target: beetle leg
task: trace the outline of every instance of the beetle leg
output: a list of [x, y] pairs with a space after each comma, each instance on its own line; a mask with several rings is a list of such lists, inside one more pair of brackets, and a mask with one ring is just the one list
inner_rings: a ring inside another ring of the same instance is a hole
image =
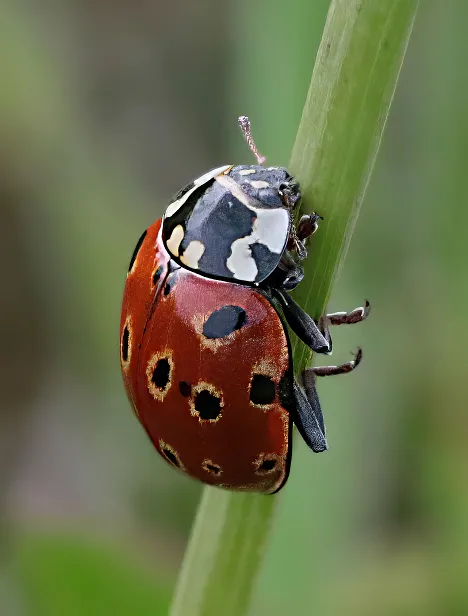
[[328, 314], [324, 317], [328, 325], [354, 324], [366, 319], [370, 312], [370, 304], [366, 299], [365, 305], [357, 308], [347, 313], [345, 312], [339, 312]]
[[328, 353], [331, 349], [330, 345], [325, 335], [321, 332], [319, 327], [311, 317], [293, 300], [291, 296], [273, 288], [273, 295], [280, 303], [285, 317], [288, 324], [291, 328], [302, 341], [314, 351], [320, 353]]
[[272, 289], [273, 296], [280, 302], [285, 317], [288, 324], [300, 339], [315, 352], [319, 353], [330, 354], [332, 351], [332, 341], [329, 329], [329, 325], [354, 324], [366, 319], [370, 312], [370, 305], [367, 300], [364, 306], [357, 308], [350, 312], [339, 312], [326, 315], [320, 319], [318, 324], [293, 300], [291, 296], [277, 289]]
[[315, 387], [316, 377], [331, 376], [350, 372], [356, 368], [360, 363], [362, 359], [362, 351], [359, 347], [352, 361], [350, 361], [337, 366], [322, 366], [309, 368], [303, 371], [304, 388], [309, 396], [309, 392], [315, 391]]
[[307, 251], [305, 247], [305, 240], [309, 238], [318, 228], [318, 220], [323, 218], [317, 214], [314, 213], [309, 215], [303, 215], [296, 226], [292, 226], [287, 246], [287, 250], [296, 250], [299, 259], [302, 260], [307, 257]]
[[300, 219], [296, 229], [296, 233], [299, 240], [303, 241], [311, 236], [318, 228], [318, 220], [323, 218], [319, 215], [315, 213], [308, 215], [303, 215]]
[[305, 442], [313, 451], [318, 453], [327, 449], [327, 445], [325, 435], [326, 434], [323, 416], [316, 388], [316, 380], [318, 376], [326, 376], [346, 373], [351, 371], [358, 366], [362, 358], [362, 350], [358, 349], [353, 360], [338, 366], [329, 366], [315, 367], [304, 370], [302, 374], [303, 383], [305, 394], [295, 382], [293, 388], [296, 404], [296, 414], [294, 422]]
[[293, 420], [301, 435], [306, 443], [314, 452], [319, 453], [327, 450], [323, 417], [317, 394], [314, 386], [312, 395], [305, 394], [295, 381], [293, 384], [293, 390], [295, 401], [295, 408]]
[[319, 328], [327, 342], [329, 347], [328, 354], [332, 353], [332, 341], [329, 326], [334, 325], [351, 324], [358, 323], [366, 319], [370, 312], [370, 304], [366, 299], [364, 306], [355, 309], [349, 312], [338, 312], [325, 315], [319, 321]]
[[287, 273], [282, 283], [281, 288], [287, 291], [291, 291], [296, 288], [299, 283], [301, 282], [304, 277], [304, 272], [302, 266], [296, 265], [295, 267], [288, 269]]
[[281, 280], [278, 284], [274, 284], [273, 286], [281, 288], [283, 290], [291, 291], [301, 282], [304, 277], [304, 272], [302, 266], [297, 263], [296, 262], [289, 251], [285, 251], [278, 267], [278, 272], [280, 272]]

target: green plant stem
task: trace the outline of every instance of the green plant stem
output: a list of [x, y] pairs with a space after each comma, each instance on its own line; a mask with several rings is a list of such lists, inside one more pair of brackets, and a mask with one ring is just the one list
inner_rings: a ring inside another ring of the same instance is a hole
[[213, 615], [240, 616], [247, 613], [253, 581], [261, 563], [261, 559], [270, 528], [277, 498], [254, 494], [232, 493], [215, 488], [205, 487], [180, 575], [178, 586], [171, 612], [171, 616]]
[[[318, 211], [326, 219], [311, 243], [310, 253], [306, 263], [306, 280], [298, 287], [296, 298], [311, 315], [318, 317], [325, 309], [334, 279], [346, 251], [375, 159], [411, 31], [418, 3], [414, 0], [334, 0], [331, 4], [308, 95], [293, 151], [290, 168], [301, 183], [305, 212]], [[248, 611], [252, 589], [259, 570], [274, 512], [277, 498], [256, 495], [229, 493], [206, 487], [176, 590], [171, 616], [244, 616]], [[296, 369], [301, 370], [310, 360], [310, 352], [301, 345], [295, 345], [294, 358]]]
[[[418, 0], [334, 0], [331, 4], [290, 163], [290, 167], [301, 184], [303, 195], [303, 213], [315, 210], [325, 219], [310, 245], [309, 256], [305, 265], [307, 284], [300, 284], [295, 292], [295, 299], [314, 317], [319, 317], [325, 311], [333, 283], [344, 259], [377, 154], [418, 6]], [[296, 345], [294, 358], [296, 370], [300, 371], [310, 363], [311, 352], [302, 345]]]

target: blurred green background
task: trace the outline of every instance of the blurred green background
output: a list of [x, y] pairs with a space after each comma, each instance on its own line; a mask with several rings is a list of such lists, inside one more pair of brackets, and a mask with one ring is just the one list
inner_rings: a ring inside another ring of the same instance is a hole
[[[251, 157], [237, 131], [236, 115], [249, 114], [259, 146], [271, 164], [287, 164], [328, 6], [327, 0], [201, 2], [144, 0], [3, 0], [0, 6], [0, 254], [2, 259], [0, 388], [0, 615], [43, 616], [166, 614], [201, 489], [199, 485], [171, 470], [155, 453], [130, 410], [119, 375], [118, 328], [121, 296], [127, 264], [137, 238], [161, 213], [169, 197], [192, 178], [225, 162], [249, 162]], [[331, 448], [327, 455], [314, 456], [297, 439], [291, 477], [281, 494], [278, 514], [252, 608], [251, 615], [466, 615], [468, 611], [468, 441], [465, 308], [468, 303], [466, 228], [468, 213], [466, 191], [468, 136], [467, 1], [423, 0], [379, 156], [344, 269], [333, 294], [330, 310], [351, 309], [369, 297], [373, 306], [372, 318], [365, 324], [335, 332], [335, 361], [346, 360], [359, 343], [364, 347], [364, 365], [351, 376], [319, 383]], [[311, 495], [317, 484], [323, 492], [319, 503]]]

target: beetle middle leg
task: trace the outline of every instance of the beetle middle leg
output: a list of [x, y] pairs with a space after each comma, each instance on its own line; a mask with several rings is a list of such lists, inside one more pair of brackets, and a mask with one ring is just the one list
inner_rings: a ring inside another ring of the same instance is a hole
[[[370, 312], [370, 304], [366, 299], [364, 306], [359, 307], [349, 312], [339, 312], [327, 314], [319, 319], [318, 326], [327, 343], [329, 348], [325, 353], [330, 354], [333, 348], [331, 335], [328, 327], [332, 325], [353, 324], [358, 323], [366, 319]], [[316, 350], [316, 352], [322, 352], [324, 351]]]
[[339, 365], [331, 366], [321, 366], [308, 368], [303, 371], [303, 380], [306, 393], [311, 386], [315, 387], [316, 377], [332, 376], [340, 374], [344, 374], [353, 371], [360, 363], [362, 359], [362, 350], [358, 348], [353, 360]]
[[[321, 376], [327, 376], [346, 373], [355, 369], [359, 364], [362, 358], [362, 352], [359, 348], [353, 360], [337, 366], [330, 366], [314, 367], [304, 370], [302, 374], [302, 387], [294, 382], [293, 390], [295, 401], [295, 406], [293, 420], [307, 445], [315, 452], [321, 452], [327, 449], [325, 426], [322, 411], [316, 389], [316, 377]], [[364, 306], [355, 309], [347, 313], [343, 312], [328, 314], [321, 318], [318, 324], [286, 293], [274, 288], [272, 294], [280, 304], [287, 322], [296, 335], [315, 352], [329, 354], [332, 349], [332, 343], [329, 327], [335, 325], [358, 323], [366, 318], [370, 311], [370, 303], [366, 301]]]
[[296, 383], [294, 383], [293, 390], [295, 401], [294, 422], [305, 442], [314, 452], [318, 453], [327, 450], [325, 425], [316, 387], [316, 379], [320, 376], [327, 376], [341, 374], [349, 372], [355, 369], [359, 364], [362, 358], [362, 352], [359, 348], [353, 360], [337, 366], [330, 366], [314, 367], [304, 370], [302, 374], [303, 389]]

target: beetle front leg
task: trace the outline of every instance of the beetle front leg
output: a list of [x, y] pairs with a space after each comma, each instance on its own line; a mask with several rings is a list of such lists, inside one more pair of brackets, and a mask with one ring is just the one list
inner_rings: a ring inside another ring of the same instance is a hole
[[352, 324], [360, 322], [366, 319], [370, 312], [370, 304], [366, 299], [365, 305], [357, 308], [352, 311], [348, 312], [339, 312], [328, 314], [324, 317], [326, 324], [331, 325]]
[[[330, 353], [331, 347], [325, 335], [321, 332], [319, 327], [311, 317], [294, 301], [290, 295], [282, 292], [277, 289], [273, 289], [272, 291], [275, 298], [279, 301], [288, 324], [291, 328], [302, 341], [314, 351], [320, 353]], [[329, 329], [324, 329], [327, 333]]]
[[320, 319], [318, 324], [296, 303], [290, 295], [278, 289], [272, 289], [273, 296], [279, 301], [288, 324], [300, 339], [315, 352], [319, 353], [330, 354], [332, 350], [332, 341], [329, 329], [329, 325], [354, 324], [366, 319], [370, 312], [370, 305], [367, 300], [364, 306], [357, 308], [350, 312], [339, 312], [326, 315]]
[[292, 227], [287, 247], [288, 250], [296, 250], [299, 259], [302, 260], [307, 257], [307, 251], [305, 245], [305, 240], [309, 238], [318, 228], [318, 220], [322, 218], [322, 217], [315, 213], [308, 215], [303, 215], [296, 227]]
[[302, 241], [308, 238], [315, 233], [318, 228], [318, 220], [323, 219], [319, 214], [313, 213], [309, 215], [303, 215], [300, 219], [296, 229], [296, 233], [298, 237], [298, 239]]

